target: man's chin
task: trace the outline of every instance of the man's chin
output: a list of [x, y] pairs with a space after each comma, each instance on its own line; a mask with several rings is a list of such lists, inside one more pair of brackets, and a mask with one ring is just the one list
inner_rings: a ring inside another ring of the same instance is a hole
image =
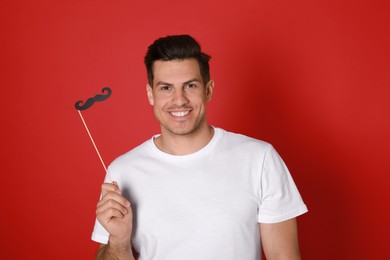
[[181, 136], [186, 136], [192, 134], [194, 131], [186, 129], [171, 129], [169, 132], [174, 135]]
[[180, 127], [175, 127], [165, 128], [166, 131], [173, 135], [181, 136], [185, 136], [193, 134], [197, 129], [196, 127], [182, 126], [178, 126]]

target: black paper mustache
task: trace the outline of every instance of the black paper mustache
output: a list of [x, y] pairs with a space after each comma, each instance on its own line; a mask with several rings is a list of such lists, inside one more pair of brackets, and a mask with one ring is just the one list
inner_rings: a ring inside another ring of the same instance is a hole
[[[95, 102], [101, 102], [107, 99], [111, 95], [112, 91], [109, 87], [106, 87], [102, 89], [102, 93], [104, 94], [98, 94], [93, 97], [87, 99], [87, 100], [85, 103], [81, 100], [77, 101], [75, 104], [75, 108], [78, 110], [85, 110], [92, 106]], [[107, 92], [106, 94], [104, 93]]]

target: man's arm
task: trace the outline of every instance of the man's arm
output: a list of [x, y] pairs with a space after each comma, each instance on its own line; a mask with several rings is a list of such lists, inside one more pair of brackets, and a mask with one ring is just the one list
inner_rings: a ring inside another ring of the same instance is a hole
[[96, 258], [98, 260], [134, 260], [134, 257], [132, 253], [131, 239], [132, 227], [132, 212], [130, 203], [127, 199], [123, 197], [118, 186], [115, 182], [111, 184], [106, 183], [102, 185], [102, 198], [97, 205], [96, 214], [98, 220], [107, 231], [110, 234], [108, 244], [106, 245], [101, 244], [97, 253]]
[[278, 223], [271, 224], [267, 224], [261, 223], [260, 228], [261, 239], [265, 256], [269, 260], [299, 260], [301, 259], [299, 250], [297, 228], [297, 223], [295, 218], [289, 220]]
[[130, 246], [126, 246], [117, 248], [113, 247], [109, 244], [105, 245], [106, 244], [100, 244], [99, 247], [98, 251], [96, 255], [96, 260], [123, 260], [133, 260], [137, 259], [133, 256]]
[[100, 244], [99, 247], [98, 251], [96, 255], [96, 260], [124, 260], [135, 260], [138, 258], [135, 258], [132, 252], [131, 248], [127, 247], [128, 246], [116, 248], [108, 244], [109, 245]]

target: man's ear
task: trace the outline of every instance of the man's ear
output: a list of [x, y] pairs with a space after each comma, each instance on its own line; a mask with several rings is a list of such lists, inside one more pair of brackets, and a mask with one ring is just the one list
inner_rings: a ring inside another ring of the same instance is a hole
[[149, 103], [149, 104], [153, 106], [154, 104], [153, 91], [152, 87], [148, 84], [146, 86], [147, 96]]
[[214, 86], [214, 82], [215, 81], [211, 80], [207, 83], [206, 88], [206, 97], [207, 101], [210, 101], [212, 97]]

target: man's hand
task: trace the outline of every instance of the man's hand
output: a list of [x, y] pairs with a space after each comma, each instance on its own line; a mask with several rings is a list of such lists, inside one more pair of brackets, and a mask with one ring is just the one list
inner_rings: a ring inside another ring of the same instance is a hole
[[132, 212], [129, 201], [125, 198], [122, 195], [117, 184], [115, 182], [112, 184], [106, 183], [102, 185], [102, 199], [98, 202], [96, 211], [96, 215], [98, 220], [102, 225], [110, 234], [109, 242], [110, 246], [122, 248], [127, 247], [131, 247], [132, 219], [133, 219]]

